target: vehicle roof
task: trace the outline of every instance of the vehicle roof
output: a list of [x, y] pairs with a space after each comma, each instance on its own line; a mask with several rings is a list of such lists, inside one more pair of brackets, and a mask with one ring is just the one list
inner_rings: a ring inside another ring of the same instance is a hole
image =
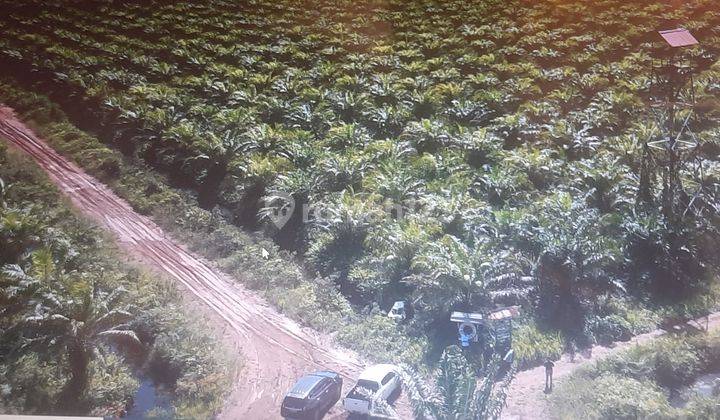
[[319, 376], [311, 375], [305, 375], [298, 380], [291, 389], [286, 396], [303, 399], [308, 396], [315, 387], [323, 378]]
[[330, 378], [333, 379], [339, 377], [339, 374], [335, 372], [331, 371], [318, 371], [311, 374], [312, 375]]
[[304, 376], [299, 379], [298, 380], [287, 394], [287, 396], [301, 399], [307, 397], [311, 392], [323, 378], [334, 378], [338, 376], [337, 373], [330, 371], [318, 371]]
[[367, 380], [375, 382], [380, 383], [385, 376], [390, 372], [397, 372], [398, 368], [394, 365], [390, 364], [378, 364], [370, 366], [363, 371], [359, 376], [359, 380]]

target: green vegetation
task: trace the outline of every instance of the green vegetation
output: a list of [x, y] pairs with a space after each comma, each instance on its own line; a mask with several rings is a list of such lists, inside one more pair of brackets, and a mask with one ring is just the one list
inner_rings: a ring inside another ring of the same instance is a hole
[[197, 324], [185, 316], [177, 292], [165, 283], [135, 270], [129, 270], [117, 261], [114, 250], [95, 228], [73, 214], [50, 183], [30, 161], [8, 151], [0, 144], [0, 294], [0, 412], [11, 413], [119, 415], [127, 408], [138, 387], [137, 375], [144, 375], [164, 385], [174, 398], [171, 415], [188, 418], [208, 417], [220, 408], [226, 391], [232, 368], [219, 351], [217, 342]]
[[541, 332], [533, 322], [519, 326], [513, 333], [513, 348], [516, 356], [520, 363], [520, 368], [523, 368], [540, 364], [549, 358], [554, 360], [559, 358], [565, 350], [563, 336], [558, 332]]
[[[601, 0], [595, 1], [322, 1], [311, 7], [291, 1], [230, 2], [76, 2], [0, 2], [6, 13], [0, 18], [2, 70], [32, 90], [48, 93], [77, 124], [128, 155], [164, 172], [173, 185], [195, 191], [201, 210], [186, 195], [167, 188], [146, 171], [141, 176], [126, 172], [122, 159], [71, 126], [54, 124], [48, 132], [60, 149], [115, 183], [138, 209], [166, 219], [163, 225], [222, 262], [222, 267], [268, 295], [280, 308], [317, 328], [340, 331], [339, 341], [383, 358], [421, 359], [429, 342], [439, 349], [452, 340], [447, 316], [452, 309], [483, 311], [499, 305], [521, 304], [526, 314], [522, 358], [528, 364], [557, 353], [559, 340], [573, 340], [580, 345], [624, 339], [672, 316], [701, 312], [716, 305], [708, 296], [717, 273], [719, 178], [718, 34], [719, 15], [712, 0], [686, 2]], [[644, 144], [657, 130], [646, 114], [651, 61], [663, 48], [656, 31], [682, 21], [703, 43], [688, 54], [701, 73], [697, 79], [698, 117], [690, 126], [703, 145], [696, 151], [704, 171], [669, 170], [644, 152]], [[377, 316], [399, 298], [417, 302], [417, 317], [406, 326], [397, 327]], [[282, 228], [271, 224], [268, 210], [285, 193], [297, 202], [291, 218]], [[283, 249], [233, 229], [231, 225], [262, 231]], [[323, 215], [303, 224], [303, 205], [312, 205]], [[398, 206], [405, 216], [387, 215], [387, 206]], [[38, 117], [57, 122], [59, 109]], [[690, 302], [687, 311], [670, 307], [680, 300]], [[298, 256], [301, 266], [284, 262]]]
[[690, 395], [689, 400], [683, 408], [675, 408], [669, 403], [670, 396], [705, 373], [716, 373], [720, 362], [720, 333], [716, 330], [708, 334], [684, 334], [660, 338], [647, 345], [636, 346], [617, 355], [598, 362], [591, 368], [584, 369], [564, 380], [558, 386], [553, 396], [554, 411], [559, 418], [566, 419], [586, 418], [595, 419], [678, 418], [694, 418], [703, 419], [716, 418], [720, 413], [716, 394], [710, 397], [697, 394]]
[[[453, 420], [470, 419], [484, 419], [499, 418], [505, 399], [507, 388], [513, 378], [513, 371], [504, 374], [501, 381], [495, 383], [500, 367], [499, 360], [495, 359], [488, 362], [481, 371], [477, 372], [475, 367], [471, 365], [460, 347], [453, 345], [446, 348], [441, 356], [433, 380], [429, 382], [415, 374], [404, 371], [403, 385], [407, 393], [414, 412], [415, 418], [423, 419], [427, 418]], [[482, 380], [478, 381], [477, 377], [478, 373]]]
[[[46, 97], [19, 89], [6, 81], [0, 80], [0, 101], [12, 104], [25, 120], [29, 121], [55, 149], [69, 156], [93, 175], [106, 182], [139, 212], [150, 216], [169, 233], [198, 253], [215, 262], [224, 270], [250, 287], [260, 291], [284, 313], [321, 331], [334, 332], [339, 343], [356, 350], [373, 360], [384, 362], [395, 361], [417, 366], [424, 356], [425, 340], [404, 335], [397, 325], [375, 309], [365, 314], [355, 313], [348, 302], [331, 282], [325, 279], [306, 280], [290, 253], [281, 250], [272, 242], [260, 236], [251, 235], [239, 228], [226, 222], [219, 212], [201, 209], [191, 195], [168, 186], [168, 180], [137, 162], [129, 162], [118, 152], [112, 150], [70, 123], [64, 113]], [[266, 259], [263, 255], [263, 250], [269, 253]]]

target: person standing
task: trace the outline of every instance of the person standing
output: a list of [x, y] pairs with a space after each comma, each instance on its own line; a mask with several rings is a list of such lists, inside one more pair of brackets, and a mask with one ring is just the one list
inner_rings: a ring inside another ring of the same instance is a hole
[[544, 364], [545, 370], [545, 388], [546, 392], [548, 392], [552, 390], [553, 384], [553, 371], [554, 365], [553, 361], [549, 358], [547, 358]]

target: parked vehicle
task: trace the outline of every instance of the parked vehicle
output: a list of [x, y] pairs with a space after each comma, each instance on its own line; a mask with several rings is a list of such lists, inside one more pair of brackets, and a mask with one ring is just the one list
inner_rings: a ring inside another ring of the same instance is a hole
[[396, 301], [388, 313], [388, 317], [397, 320], [402, 321], [407, 318], [407, 314], [405, 308], [405, 301]]
[[400, 389], [401, 384], [399, 370], [396, 366], [388, 364], [371, 365], [360, 374], [358, 381], [343, 401], [343, 405], [345, 409], [353, 413], [362, 414], [370, 414], [375, 401], [382, 400], [387, 401], [394, 393]]
[[342, 379], [338, 373], [330, 371], [319, 371], [304, 376], [298, 380], [287, 394], [282, 403], [281, 408], [281, 415], [286, 418], [321, 419], [329, 409], [337, 403], [341, 396], [342, 384]]

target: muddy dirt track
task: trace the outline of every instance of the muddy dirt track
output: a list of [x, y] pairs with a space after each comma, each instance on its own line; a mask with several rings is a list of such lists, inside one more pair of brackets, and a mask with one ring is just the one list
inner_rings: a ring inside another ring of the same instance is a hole
[[[255, 294], [247, 290], [200, 258], [192, 254], [168, 236], [150, 219], [137, 213], [108, 188], [57, 153], [14, 116], [12, 109], [0, 107], [0, 135], [29, 155], [46, 171], [50, 178], [81, 212], [115, 235], [122, 249], [151, 268], [160, 270], [179, 283], [192, 299], [210, 308], [215, 321], [229, 326], [232, 343], [242, 354], [244, 365], [221, 417], [231, 419], [278, 419], [280, 401], [287, 390], [298, 377], [307, 372], [320, 369], [331, 369], [343, 374], [346, 390], [363, 365], [350, 353], [332, 346], [328, 337], [302, 327], [276, 311]], [[344, 418], [338, 404], [326, 418]]]
[[[349, 389], [363, 364], [350, 352], [333, 347], [330, 338], [308, 329], [281, 315], [255, 294], [247, 290], [200, 258], [192, 254], [164, 233], [154, 222], [136, 212], [108, 188], [57, 153], [16, 118], [12, 110], [0, 105], [0, 136], [29, 155], [46, 171], [50, 178], [81, 212], [115, 235], [122, 249], [149, 267], [161, 271], [178, 282], [191, 298], [210, 310], [214, 324], [230, 328], [229, 339], [242, 355], [244, 365], [224, 410], [219, 417], [230, 419], [278, 419], [281, 398], [294, 381], [304, 373], [319, 369], [332, 369], [344, 375], [344, 394]], [[518, 373], [509, 390], [506, 409], [502, 412], [502, 419], [550, 419], [549, 395], [543, 393], [544, 381], [543, 367], [539, 367]], [[578, 368], [637, 344], [643, 344], [667, 332], [658, 329], [610, 347], [596, 346], [572, 359], [566, 355], [555, 363], [554, 376], [560, 382]], [[695, 329], [720, 328], [720, 311], [684, 324]], [[325, 418], [333, 420], [347, 418], [337, 404]], [[402, 418], [411, 418], [407, 402], [401, 399], [399, 409]]]

